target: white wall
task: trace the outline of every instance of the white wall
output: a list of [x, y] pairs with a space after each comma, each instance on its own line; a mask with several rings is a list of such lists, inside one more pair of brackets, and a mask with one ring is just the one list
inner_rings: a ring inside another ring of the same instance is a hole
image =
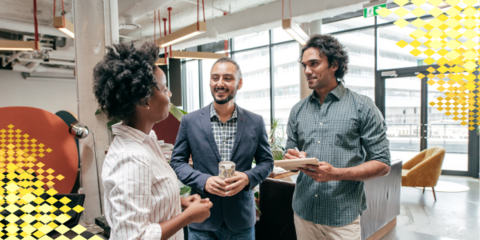
[[49, 81], [34, 81], [26, 80], [22, 77], [21, 73], [8, 70], [0, 70], [0, 107], [15, 106], [26, 106], [38, 108], [46, 110], [55, 114], [57, 111], [66, 110], [78, 115], [77, 102], [77, 86], [76, 81], [67, 82]]

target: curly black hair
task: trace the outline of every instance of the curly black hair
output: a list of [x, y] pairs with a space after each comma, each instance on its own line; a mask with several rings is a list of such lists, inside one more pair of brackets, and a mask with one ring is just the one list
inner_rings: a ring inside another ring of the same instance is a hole
[[300, 59], [299, 61], [301, 62], [303, 57], [303, 53], [309, 48], [313, 47], [318, 49], [326, 55], [329, 63], [329, 68], [333, 64], [337, 64], [338, 68], [335, 73], [336, 79], [343, 79], [344, 75], [348, 72], [348, 64], [349, 60], [347, 51], [346, 51], [344, 46], [338, 42], [336, 38], [330, 35], [324, 35], [314, 34], [302, 49]]
[[154, 75], [155, 65], [159, 55], [159, 49], [154, 43], [148, 42], [142, 45], [139, 49], [136, 49], [133, 44], [115, 44], [111, 47], [107, 47], [107, 53], [104, 57], [95, 67], [93, 73], [94, 79], [93, 90], [101, 111], [106, 113], [110, 120], [129, 120], [134, 114], [136, 106], [146, 104], [153, 92], [153, 87], [158, 88], [157, 82]]

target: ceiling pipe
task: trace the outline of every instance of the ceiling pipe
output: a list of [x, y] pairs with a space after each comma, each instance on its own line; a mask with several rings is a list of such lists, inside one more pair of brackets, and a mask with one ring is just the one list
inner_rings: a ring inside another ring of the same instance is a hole
[[[207, 33], [197, 36], [185, 41], [171, 46], [175, 50], [182, 49], [212, 42], [231, 38], [251, 33], [254, 33], [271, 29], [281, 27], [281, 1], [276, 1], [271, 3], [231, 14], [215, 19], [215, 29], [207, 27]], [[295, 0], [295, 6], [292, 10], [293, 19], [297, 22], [310, 22], [316, 20], [335, 16], [337, 15], [362, 9], [362, 5], [369, 1], [363, 0], [345, 0], [327, 1], [305, 0]], [[153, 22], [152, 24], [143, 26], [142, 30], [126, 34], [132, 36], [140, 42], [139, 46], [153, 34]], [[210, 37], [217, 34], [209, 32], [218, 30], [218, 39], [213, 39]], [[212, 26], [214, 20], [207, 20], [207, 26]], [[388, 0], [387, 2], [392, 2], [392, 0]]]
[[[5, 19], [0, 17], [0, 24], [1, 28], [6, 30], [18, 32], [23, 32], [32, 33], [33, 31], [33, 26], [32, 28], [33, 23], [22, 22], [8, 19]], [[49, 35], [54, 36], [65, 37], [65, 34], [55, 28], [50, 26], [40, 25], [38, 27], [39, 34], [40, 33], [43, 35]]]
[[17, 58], [19, 61], [24, 62], [35, 62], [52, 65], [60, 65], [71, 66], [75, 66], [75, 62], [58, 60], [54, 60], [50, 59], [49, 61], [44, 61], [44, 59], [28, 58]]
[[35, 73], [53, 73], [68, 74], [72, 76], [73, 76], [73, 69], [55, 68], [51, 67], [47, 67], [40, 65], [32, 69], [29, 68], [19, 63], [15, 63], [17, 64], [12, 64], [12, 71], [20, 72]]

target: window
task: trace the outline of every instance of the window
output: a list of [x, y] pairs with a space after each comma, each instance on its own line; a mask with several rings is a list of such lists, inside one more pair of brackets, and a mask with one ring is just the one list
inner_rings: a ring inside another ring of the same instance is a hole
[[199, 88], [198, 61], [196, 60], [194, 61], [190, 61], [186, 62], [186, 86], [188, 86], [186, 89], [186, 101], [187, 101], [185, 111], [190, 112], [200, 109], [199, 93]]
[[202, 95], [203, 101], [203, 106], [201, 107], [204, 107], [208, 105], [213, 102], [213, 98], [211, 94], [210, 83], [210, 73], [213, 66], [216, 60], [202, 60], [202, 67], [203, 79], [202, 77], [203, 89]]
[[269, 66], [270, 59], [268, 47], [259, 49], [236, 53], [234, 54], [234, 58], [238, 63], [240, 65], [243, 76], [243, 88], [237, 92], [236, 103], [243, 108], [258, 114], [262, 116], [266, 124], [270, 124], [270, 91], [269, 93], [270, 85], [270, 64]]
[[269, 31], [265, 31], [257, 33], [253, 33], [233, 38], [233, 50], [236, 51], [251, 48], [266, 45], [270, 44], [269, 43]]
[[291, 109], [300, 99], [300, 65], [298, 61], [300, 49], [300, 45], [296, 42], [292, 42], [279, 45], [273, 47], [274, 71], [275, 105], [275, 119], [279, 120], [277, 129], [282, 132], [286, 132], [286, 127]]
[[346, 75], [344, 76], [345, 86], [356, 92], [367, 96], [374, 100], [375, 98], [374, 90], [375, 86], [374, 53], [374, 31], [372, 27], [368, 29], [360, 30], [339, 34], [334, 34], [340, 43], [344, 45], [349, 57], [348, 71]]

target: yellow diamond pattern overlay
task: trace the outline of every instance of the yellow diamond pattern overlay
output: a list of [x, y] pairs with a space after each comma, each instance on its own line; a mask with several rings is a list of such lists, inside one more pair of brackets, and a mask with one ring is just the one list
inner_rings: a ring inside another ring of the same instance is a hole
[[[405, 46], [410, 46], [409, 53], [420, 58], [426, 56], [423, 61], [427, 65], [439, 64], [436, 68], [431, 67], [427, 69], [430, 73], [426, 76], [422, 74], [416, 76], [422, 79], [428, 77], [427, 84], [441, 91], [444, 95], [429, 103], [430, 106], [435, 106], [440, 111], [445, 111], [445, 114], [461, 124], [469, 126], [469, 130], [473, 130], [480, 125], [480, 94], [474, 91], [480, 91], [480, 82], [474, 72], [479, 70], [478, 61], [480, 54], [478, 38], [480, 30], [480, 11], [472, 5], [478, 4], [478, 0], [448, 0], [444, 1], [451, 7], [444, 12], [440, 7], [444, 0], [412, 0], [408, 1], [395, 0], [400, 7], [394, 12], [384, 8], [380, 14], [383, 18], [393, 14], [400, 17], [394, 24], [401, 28], [410, 24], [416, 27], [409, 34], [414, 40], [400, 40], [395, 44], [400, 48], [409, 49]], [[418, 17], [424, 16], [427, 13], [435, 18], [426, 22], [419, 18], [409, 22], [403, 17], [410, 13]], [[401, 7], [410, 3], [417, 7], [410, 11]], [[425, 8], [426, 2], [431, 7]]]
[[[72, 211], [80, 213], [85, 209], [81, 206], [66, 206], [72, 202], [67, 196], [59, 199], [54, 196], [59, 193], [54, 189], [55, 181], [62, 181], [65, 177], [59, 174], [55, 174], [55, 169], [46, 168], [41, 160], [54, 150], [54, 146], [47, 146], [20, 129], [15, 128], [14, 123], [7, 126], [0, 126], [0, 194], [2, 198], [0, 202], [0, 239], [48, 240], [53, 239], [46, 234], [54, 232], [63, 234], [71, 230], [78, 234], [74, 239], [86, 239], [79, 234], [87, 230], [79, 224], [71, 229], [62, 224], [72, 218], [68, 215]], [[58, 239], [69, 239], [62, 234]], [[45, 185], [54, 187], [47, 191]], [[101, 239], [97, 235], [89, 239]]]

